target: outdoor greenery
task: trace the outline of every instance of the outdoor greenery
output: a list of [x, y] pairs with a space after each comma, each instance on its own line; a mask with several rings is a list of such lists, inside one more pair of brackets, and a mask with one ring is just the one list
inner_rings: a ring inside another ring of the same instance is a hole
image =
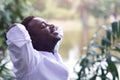
[[7, 65], [9, 62], [10, 61], [7, 55], [6, 50], [5, 34], [5, 33], [10, 26], [10, 25], [14, 23], [19, 22], [26, 16], [30, 14], [29, 13], [25, 13], [25, 11], [26, 11], [30, 12], [29, 11], [26, 7], [27, 6], [31, 6], [29, 5], [27, 0], [0, 0], [0, 80], [14, 80], [14, 77], [11, 70], [7, 67]]
[[88, 45], [86, 51], [87, 54], [79, 61], [78, 62], [75, 67], [75, 72], [77, 73], [78, 77], [76, 80], [99, 80], [97, 79], [102, 80], [119, 80], [119, 75], [120, 73], [118, 73], [118, 66], [120, 66], [120, 55], [119, 57], [120, 53], [120, 21], [116, 21], [114, 22], [110, 25], [104, 25], [100, 27], [99, 28], [93, 36]]
[[[83, 26], [83, 32], [86, 33], [90, 30], [91, 27], [98, 28], [98, 29], [92, 38], [89, 42], [91, 42], [87, 45], [87, 49], [83, 52], [86, 54], [82, 53], [82, 59], [80, 56], [80, 60], [77, 63], [75, 67], [75, 70], [76, 74], [78, 75], [78, 79], [76, 80], [96, 80], [101, 77], [101, 80], [115, 80], [115, 79], [119, 80], [118, 72], [117, 67], [118, 63], [120, 63], [120, 53], [119, 55], [120, 47], [120, 43], [119, 45], [120, 39], [120, 23], [119, 21], [115, 22], [110, 25], [107, 24], [110, 22], [107, 22], [109, 18], [111, 15], [116, 19], [117, 19], [120, 13], [120, 8], [119, 10], [120, 4], [120, 0], [0, 0], [0, 80], [14, 80], [14, 77], [10, 69], [6, 66], [9, 62], [10, 60], [6, 57], [8, 57], [6, 47], [7, 47], [5, 41], [5, 33], [8, 29], [10, 25], [17, 22], [21, 22], [26, 16], [30, 15], [34, 15], [40, 17], [50, 20], [54, 19], [55, 20], [63, 20], [63, 24], [67, 23], [64, 21], [68, 20], [72, 20], [71, 21], [68, 26], [63, 26], [68, 29], [69, 25], [72, 25], [73, 20], [78, 20], [80, 25], [76, 24], [73, 25], [73, 28], [79, 27]], [[61, 45], [61, 50], [62, 50], [66, 51], [61, 54], [64, 56], [68, 56], [67, 52], [69, 52], [68, 50], [72, 48], [73, 43], [77, 44], [77, 41], [82, 41], [81, 39], [85, 38], [83, 37], [85, 36], [89, 37], [89, 35], [84, 35], [80, 36], [79, 29], [77, 33], [77, 31], [65, 32], [65, 37], [62, 47]], [[101, 24], [105, 24], [104, 26], [100, 26], [100, 28], [97, 27], [102, 23], [99, 24], [99, 19], [101, 19], [102, 18], [103, 23]], [[75, 42], [75, 38], [80, 38], [76, 41]], [[84, 27], [88, 26], [85, 30]], [[91, 17], [92, 19], [94, 21], [91, 21]], [[78, 68], [76, 68], [76, 67], [80, 67]], [[72, 37], [71, 35], [72, 32]]]

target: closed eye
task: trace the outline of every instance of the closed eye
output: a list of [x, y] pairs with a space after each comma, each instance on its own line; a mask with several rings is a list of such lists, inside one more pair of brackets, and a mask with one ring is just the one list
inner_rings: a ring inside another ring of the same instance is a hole
[[42, 22], [40, 28], [43, 29], [47, 27], [47, 24], [44, 22]]

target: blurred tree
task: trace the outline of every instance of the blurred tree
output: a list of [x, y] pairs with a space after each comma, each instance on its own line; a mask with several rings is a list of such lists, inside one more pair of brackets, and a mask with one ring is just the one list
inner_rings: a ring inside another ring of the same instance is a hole
[[[30, 5], [28, 1], [26, 0], [1, 0], [0, 5], [0, 34], [1, 32], [0, 36], [1, 38], [0, 39], [3, 39], [4, 38], [4, 33], [8, 28], [10, 25], [16, 22], [20, 22], [25, 16], [29, 15], [28, 7], [29, 9], [30, 7]], [[1, 46], [3, 45], [1, 44], [0, 44]], [[5, 45], [4, 43], [3, 46]], [[1, 40], [3, 41], [5, 40]]]
[[89, 27], [88, 23], [89, 11], [89, 7], [88, 0], [80, 0], [80, 3], [77, 8], [77, 12], [79, 13], [80, 17], [82, 23], [83, 29], [81, 34], [82, 38], [81, 46], [85, 46], [88, 40], [88, 31]]
[[46, 9], [46, 0], [41, 0], [37, 1], [39, 0], [34, 0], [34, 1], [33, 5], [36, 10], [43, 11]]
[[1, 0], [0, 3], [0, 45], [1, 49], [0, 47], [2, 54], [1, 52], [0, 56], [2, 56], [3, 53], [3, 57], [1, 57], [0, 58], [0, 80], [13, 80], [12, 73], [11, 75], [10, 71], [6, 66], [7, 63], [9, 62], [6, 58], [5, 52], [6, 50], [5, 35], [5, 33], [11, 24], [18, 22], [19, 22], [25, 17], [28, 15], [29, 15], [29, 13], [28, 9], [29, 9], [31, 5], [29, 1], [27, 0]]
[[88, 20], [90, 15], [94, 16], [96, 23], [97, 26], [101, 25], [101, 24], [100, 22], [99, 24], [99, 19], [102, 19], [102, 23], [103, 22], [102, 24], [105, 24], [107, 23], [107, 19], [111, 18], [112, 20], [117, 19], [118, 15], [120, 12], [119, 8], [120, 6], [120, 0], [80, 0], [77, 8], [77, 11], [80, 16], [81, 22], [82, 20], [83, 27], [83, 31], [82, 35], [84, 35], [83, 37], [82, 44], [80, 45], [85, 46], [89, 38], [87, 37], [89, 36], [88, 33], [88, 27], [89, 29]]
[[102, 0], [98, 0], [94, 1], [95, 0], [90, 0], [89, 3], [89, 8], [90, 14], [91, 14], [96, 18], [103, 17], [104, 19], [108, 19], [112, 14], [114, 18], [117, 18], [119, 13], [120, 13], [119, 6], [120, 8], [120, 0], [104, 0], [106, 1]]
[[68, 0], [57, 0], [57, 6], [63, 8], [67, 9], [71, 9], [72, 5], [72, 3]]
[[119, 77], [120, 58], [120, 24], [119, 26], [120, 22], [120, 21], [116, 21], [114, 22], [110, 25], [106, 25], [100, 26], [91, 39], [89, 44], [88, 45], [86, 49], [86, 53], [87, 53], [86, 55], [82, 55], [82, 56], [75, 66], [75, 68], [74, 68], [77, 75], [77, 79], [74, 80], [120, 80]]
[[[119, 65], [116, 63], [120, 63], [120, 53], [119, 55], [120, 49], [119, 42], [120, 36], [119, 32], [120, 26], [120, 21], [116, 22], [113, 22], [112, 25], [110, 25], [106, 24], [107, 19], [109, 19], [112, 15], [112, 19], [115, 20], [117, 20], [118, 17], [120, 12], [119, 8], [120, 6], [120, 0], [88, 0], [90, 1], [84, 0], [84, 2], [82, 1], [80, 1], [79, 7], [78, 11], [82, 22], [85, 23], [83, 19], [84, 16], [85, 20], [89, 19], [87, 18], [85, 13], [84, 15], [82, 11], [86, 11], [87, 16], [90, 15], [94, 16], [96, 21], [100, 18], [102, 17], [105, 22], [103, 24], [107, 25], [106, 26], [102, 26], [97, 30], [95, 35], [94, 35], [92, 39], [86, 48], [86, 55], [81, 55], [86, 57], [81, 59], [80, 57], [80, 62], [78, 61], [77, 67], [81, 68], [80, 69], [76, 69], [77, 71], [78, 79], [75, 80], [99, 80], [97, 79], [106, 80], [119, 80], [119, 74], [117, 69], [118, 69], [116, 65]], [[86, 29], [84, 29], [83, 32], [86, 33]], [[108, 74], [111, 74], [111, 76], [108, 76]], [[99, 26], [99, 24], [95, 24], [98, 26]], [[114, 58], [116, 60], [111, 60]], [[82, 34], [85, 36], [87, 35]], [[82, 14], [83, 17], [81, 17]], [[83, 27], [85, 27], [84, 24]], [[83, 10], [80, 9], [82, 8]], [[87, 26], [87, 21], [86, 23]]]

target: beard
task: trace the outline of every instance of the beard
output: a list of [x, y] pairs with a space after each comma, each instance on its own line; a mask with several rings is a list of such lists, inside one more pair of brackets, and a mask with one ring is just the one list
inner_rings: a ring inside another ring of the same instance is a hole
[[53, 39], [48, 41], [47, 39], [47, 41], [43, 40], [35, 40], [37, 41], [33, 40], [32, 39], [33, 48], [39, 51], [44, 51], [53, 52], [55, 47], [57, 43], [60, 39]]

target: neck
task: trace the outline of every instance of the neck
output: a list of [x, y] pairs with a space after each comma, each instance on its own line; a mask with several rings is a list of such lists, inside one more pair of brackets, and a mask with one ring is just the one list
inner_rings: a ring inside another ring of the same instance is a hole
[[41, 49], [41, 51], [52, 52], [50, 53], [54, 54], [54, 49], [49, 49], [45, 48], [47, 49]]
[[50, 52], [54, 54], [54, 51], [55, 45], [51, 46], [46, 46], [41, 44], [39, 45], [38, 43], [37, 45], [33, 45], [34, 49], [38, 50], [39, 51], [45, 51]]

